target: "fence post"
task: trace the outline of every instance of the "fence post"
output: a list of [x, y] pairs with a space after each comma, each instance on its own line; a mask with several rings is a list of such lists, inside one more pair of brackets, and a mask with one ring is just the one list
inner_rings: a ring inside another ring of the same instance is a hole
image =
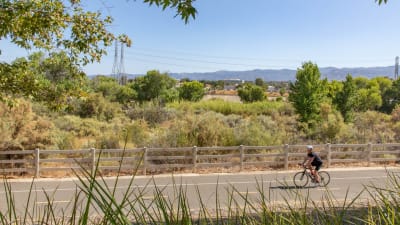
[[95, 148], [91, 148], [90, 150], [91, 158], [91, 171], [92, 175], [94, 175], [96, 168], [96, 150]]
[[197, 156], [197, 146], [194, 146], [192, 150], [192, 161], [193, 165], [192, 170], [193, 173], [196, 172]]
[[40, 149], [38, 148], [36, 148], [34, 152], [35, 152], [35, 178], [39, 178], [40, 176]]
[[147, 171], [147, 157], [148, 151], [147, 147], [144, 147], [143, 150], [144, 151], [143, 154], [143, 175], [146, 175]]
[[289, 145], [287, 144], [285, 144], [284, 149], [285, 156], [284, 157], [284, 169], [287, 170], [288, 170], [289, 164]]
[[329, 142], [326, 146], [327, 154], [327, 166], [328, 168], [331, 167], [331, 145]]
[[372, 143], [368, 143], [368, 153], [367, 158], [368, 164], [366, 165], [370, 166], [372, 155]]
[[240, 154], [240, 171], [244, 170], [243, 169], [244, 161], [244, 146], [242, 145], [239, 146]]

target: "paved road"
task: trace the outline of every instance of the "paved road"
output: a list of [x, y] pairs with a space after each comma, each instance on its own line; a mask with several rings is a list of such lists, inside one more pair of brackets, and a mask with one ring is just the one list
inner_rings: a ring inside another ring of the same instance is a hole
[[[207, 208], [215, 208], [216, 202], [216, 196], [219, 196], [221, 206], [225, 206], [228, 199], [227, 195], [231, 190], [235, 190], [233, 196], [240, 200], [240, 195], [247, 194], [249, 199], [255, 200], [260, 198], [260, 188], [266, 195], [269, 202], [279, 204], [286, 200], [294, 202], [293, 191], [297, 191], [304, 196], [308, 195], [313, 200], [320, 201], [322, 197], [327, 194], [327, 189], [311, 185], [311, 186], [299, 190], [294, 188], [292, 178], [296, 171], [257, 172], [224, 174], [203, 174], [163, 175], [151, 177], [147, 176], [138, 176], [134, 179], [131, 199], [136, 194], [140, 193], [146, 201], [151, 202], [154, 198], [153, 192], [157, 189], [162, 190], [162, 197], [172, 199], [181, 183], [186, 191], [191, 210], [195, 210], [199, 208], [198, 192]], [[46, 206], [49, 198], [53, 203], [59, 210], [67, 211], [71, 206], [71, 202], [82, 184], [76, 179], [37, 179], [32, 183], [31, 179], [8, 180], [19, 213], [24, 213], [30, 190], [32, 184], [31, 204], [27, 208], [38, 208]], [[349, 169], [332, 169], [328, 170], [331, 176], [331, 182], [327, 187], [336, 200], [340, 200], [351, 199], [358, 195], [363, 189], [365, 185], [375, 185], [384, 187], [388, 181], [388, 171], [400, 177], [400, 168], [353, 168]], [[117, 200], [127, 191], [131, 177], [120, 177], [115, 191]], [[6, 211], [6, 193], [4, 181], [0, 181], [0, 199], [2, 212]], [[106, 178], [105, 181], [111, 189], [115, 186], [115, 178]], [[369, 197], [367, 193], [362, 193], [361, 200]], [[81, 195], [83, 202], [85, 197]]]

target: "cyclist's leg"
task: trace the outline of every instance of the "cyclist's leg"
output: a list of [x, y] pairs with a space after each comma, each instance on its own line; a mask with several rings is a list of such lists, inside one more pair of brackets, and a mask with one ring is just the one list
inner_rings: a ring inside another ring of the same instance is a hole
[[322, 165], [323, 164], [318, 164], [317, 166], [316, 164], [314, 171], [315, 171], [314, 176], [316, 180], [316, 182], [318, 182], [319, 184], [320, 180], [320, 177], [318, 173], [318, 172], [320, 169]]
[[307, 169], [309, 170], [311, 175], [312, 175], [312, 179], [315, 180], [315, 173], [314, 166], [312, 164], [308, 164], [310, 165], [307, 165]]

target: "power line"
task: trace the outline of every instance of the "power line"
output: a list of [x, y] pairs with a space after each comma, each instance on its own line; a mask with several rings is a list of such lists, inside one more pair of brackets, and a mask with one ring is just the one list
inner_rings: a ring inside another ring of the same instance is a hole
[[[154, 55], [154, 54], [159, 56], [168, 54], [177, 55], [187, 55], [192, 56], [196, 58], [201, 57], [205, 58], [222, 59], [244, 60], [253, 61], [268, 61], [297, 62], [302, 62], [306, 60], [298, 58], [264, 58], [260, 57], [256, 58], [250, 57], [239, 57], [231, 56], [213, 55], [194, 53], [193, 52], [177, 51], [160, 49], [137, 47], [135, 46], [129, 49], [136, 53], [150, 54]], [[368, 58], [347, 59], [343, 58], [338, 59], [330, 58], [320, 59], [321, 60], [328, 61], [332, 61], [336, 62], [341, 61], [349, 62], [348, 61], [367, 62], [371, 62], [382, 61], [389, 62], [393, 59], [387, 58], [388, 59]]]
[[231, 66], [236, 66], [255, 67], [263, 67], [261, 68], [268, 67], [284, 67], [286, 66], [280, 65], [268, 66], [264, 64], [265, 65], [259, 64], [247, 64], [241, 63], [221, 62], [207, 60], [195, 59], [184, 58], [168, 56], [163, 56], [151, 54], [141, 53], [137, 53], [134, 55], [140, 55], [146, 57], [150, 57], [164, 59], [180, 61], [188, 62], [196, 62], [210, 64], [226, 65]]

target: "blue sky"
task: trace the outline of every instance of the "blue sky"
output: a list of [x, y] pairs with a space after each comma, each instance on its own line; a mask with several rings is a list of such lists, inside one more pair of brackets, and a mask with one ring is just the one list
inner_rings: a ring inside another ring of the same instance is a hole
[[[400, 1], [390, 0], [388, 4], [379, 6], [372, 0], [212, 0], [198, 0], [194, 3], [198, 11], [197, 18], [186, 24], [178, 18], [174, 18], [175, 11], [171, 10], [164, 11], [154, 6], [150, 7], [139, 0], [115, 0], [111, 1], [99, 0], [87, 0], [83, 2], [90, 9], [99, 10], [114, 17], [114, 24], [109, 29], [116, 34], [126, 33], [133, 41], [131, 48], [125, 48], [125, 58], [124, 65], [126, 73], [142, 74], [149, 70], [155, 69], [165, 72], [200, 72], [228, 70], [277, 69], [285, 68], [296, 69], [305, 61], [312, 61], [322, 67], [330, 66], [341, 67], [364, 67], [393, 65], [395, 56], [400, 55]], [[114, 59], [114, 47], [112, 47], [102, 61], [82, 68], [89, 74], [109, 74], [112, 70]], [[16, 57], [28, 55], [28, 51], [19, 49], [0, 40], [2, 52], [0, 60], [9, 61]]]

